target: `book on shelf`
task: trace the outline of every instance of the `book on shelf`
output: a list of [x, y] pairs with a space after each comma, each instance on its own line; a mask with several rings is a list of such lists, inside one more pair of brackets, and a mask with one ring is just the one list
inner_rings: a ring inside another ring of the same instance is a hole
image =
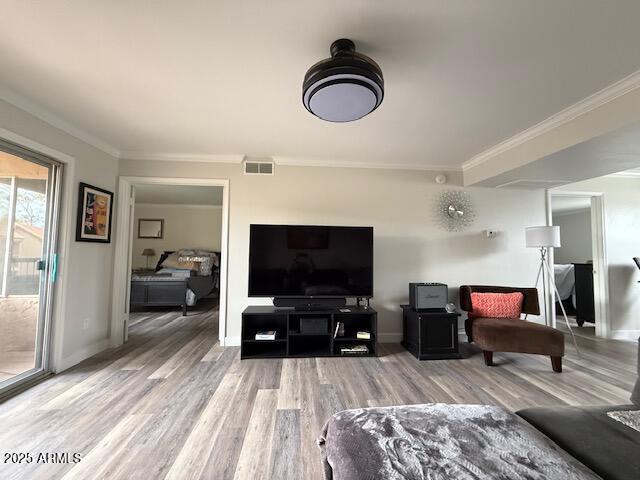
[[260, 331], [256, 332], [255, 336], [255, 340], [275, 340], [276, 338], [276, 331], [274, 330], [270, 330], [268, 331]]
[[336, 328], [334, 334], [334, 338], [341, 337], [343, 337], [345, 335], [345, 331], [344, 322], [336, 322]]
[[371, 338], [371, 333], [368, 331], [357, 331], [356, 336], [357, 339], [364, 340], [370, 340]]
[[364, 355], [369, 353], [369, 348], [365, 345], [353, 345], [349, 346], [345, 346], [340, 348], [341, 355]]

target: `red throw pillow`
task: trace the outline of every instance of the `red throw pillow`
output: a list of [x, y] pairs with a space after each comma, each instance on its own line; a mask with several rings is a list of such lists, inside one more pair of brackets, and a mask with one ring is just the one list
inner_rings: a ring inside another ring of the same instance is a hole
[[519, 292], [507, 293], [484, 293], [472, 292], [471, 296], [472, 312], [468, 313], [469, 318], [485, 317], [498, 318], [512, 318], [519, 319], [522, 312], [522, 305], [524, 297], [523, 293]]

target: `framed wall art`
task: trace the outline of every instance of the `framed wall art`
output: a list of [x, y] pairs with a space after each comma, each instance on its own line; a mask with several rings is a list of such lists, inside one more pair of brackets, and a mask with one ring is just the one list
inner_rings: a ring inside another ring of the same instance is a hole
[[80, 183], [79, 188], [78, 213], [77, 218], [76, 241], [110, 243], [111, 237], [111, 223], [112, 215], [113, 193], [103, 189], [84, 183]]

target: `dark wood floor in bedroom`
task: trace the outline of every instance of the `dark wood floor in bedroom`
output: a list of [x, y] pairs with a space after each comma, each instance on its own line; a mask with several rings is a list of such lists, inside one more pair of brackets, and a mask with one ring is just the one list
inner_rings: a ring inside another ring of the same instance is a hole
[[496, 353], [497, 367], [484, 367], [481, 354], [473, 348], [466, 348], [467, 359], [419, 362], [398, 345], [380, 345], [380, 358], [334, 358], [239, 361], [239, 347], [221, 348], [214, 340], [217, 336], [217, 311], [201, 307], [183, 318], [178, 311], [136, 315], [127, 345], [101, 354], [72, 369], [50, 379], [0, 405], [0, 448], [1, 452], [46, 453], [81, 453], [82, 461], [76, 464], [0, 464], [1, 479], [98, 479], [192, 479], [322, 479], [320, 459], [315, 440], [323, 423], [332, 413], [345, 408], [433, 402], [498, 404], [513, 409], [536, 405], [627, 403], [634, 377], [636, 347], [633, 343], [578, 337], [583, 357], [578, 359], [568, 340], [564, 374], [552, 373], [548, 357]]

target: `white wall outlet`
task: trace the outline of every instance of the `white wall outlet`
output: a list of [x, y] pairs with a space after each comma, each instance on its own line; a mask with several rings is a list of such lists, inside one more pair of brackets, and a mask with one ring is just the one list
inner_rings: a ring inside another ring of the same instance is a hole
[[489, 230], [485, 230], [486, 237], [489, 238], [493, 238], [497, 236], [498, 234], [499, 233], [495, 230], [491, 230], [487, 229]]
[[90, 320], [89, 318], [84, 318], [82, 326], [83, 330], [87, 330], [89, 328]]

